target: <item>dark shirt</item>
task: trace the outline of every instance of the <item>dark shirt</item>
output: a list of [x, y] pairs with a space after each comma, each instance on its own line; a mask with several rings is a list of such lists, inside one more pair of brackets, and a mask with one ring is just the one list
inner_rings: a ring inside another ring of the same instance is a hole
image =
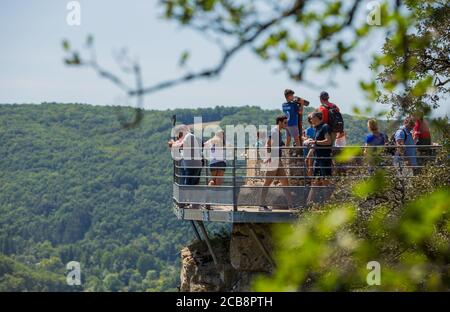
[[[315, 128], [316, 131], [314, 140], [321, 141], [325, 140], [325, 135], [328, 134], [331, 136], [331, 129], [328, 124], [322, 123], [316, 127]], [[315, 150], [316, 157], [330, 157], [331, 153], [331, 146], [333, 145], [329, 144], [331, 145], [317, 145], [318, 149], [317, 147]], [[328, 147], [330, 148], [325, 148]]]
[[280, 159], [282, 156], [282, 150], [280, 147], [286, 146], [282, 138], [281, 132], [277, 126], [275, 126], [275, 128], [274, 126], [269, 134], [268, 138], [272, 140], [271, 145], [273, 152], [274, 154], [278, 150]]

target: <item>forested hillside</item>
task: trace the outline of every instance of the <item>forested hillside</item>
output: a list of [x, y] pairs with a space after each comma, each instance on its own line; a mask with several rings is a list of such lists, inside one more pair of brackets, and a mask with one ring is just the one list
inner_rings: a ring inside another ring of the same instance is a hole
[[[125, 130], [120, 126], [118, 114], [132, 116], [133, 109], [72, 104], [47, 104], [37, 105], [0, 105], [0, 253], [0, 290], [69, 290], [63, 283], [65, 279], [65, 264], [72, 260], [81, 262], [82, 286], [76, 290], [95, 291], [162, 291], [175, 290], [179, 282], [179, 251], [181, 246], [189, 242], [193, 236], [188, 224], [178, 221], [171, 211], [171, 192], [172, 164], [166, 143], [170, 136], [171, 116], [176, 113], [179, 122], [192, 123], [194, 116], [202, 116], [204, 121], [220, 121], [224, 124], [253, 123], [257, 124], [272, 124], [278, 110], [266, 111], [256, 107], [220, 107], [205, 109], [183, 109], [160, 111], [146, 111], [142, 123], [135, 129]], [[362, 143], [366, 120], [353, 120], [348, 116], [344, 116], [350, 143]], [[34, 273], [24, 274], [24, 269]]]

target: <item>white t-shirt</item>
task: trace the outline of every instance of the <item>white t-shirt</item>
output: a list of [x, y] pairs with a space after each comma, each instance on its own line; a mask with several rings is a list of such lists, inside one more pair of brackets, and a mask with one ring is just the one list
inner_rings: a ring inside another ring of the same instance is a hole
[[335, 147], [345, 147], [346, 145], [346, 136], [342, 136], [344, 137], [336, 138], [335, 141]]
[[212, 164], [225, 161], [225, 150], [222, 144], [217, 144], [217, 142], [212, 141], [208, 141], [205, 145], [208, 149], [208, 155], [210, 163], [211, 164]]

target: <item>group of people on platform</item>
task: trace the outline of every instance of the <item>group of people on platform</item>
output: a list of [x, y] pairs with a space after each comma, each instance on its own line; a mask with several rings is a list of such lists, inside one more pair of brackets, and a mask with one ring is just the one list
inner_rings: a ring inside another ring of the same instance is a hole
[[[307, 115], [308, 126], [304, 130], [302, 124], [304, 111], [304, 107], [309, 105], [308, 101], [296, 96], [294, 90], [286, 89], [284, 93], [285, 101], [282, 105], [283, 114], [276, 117], [276, 124], [267, 134], [267, 140], [262, 132], [258, 132], [255, 147], [267, 151], [261, 163], [264, 168], [264, 179], [260, 202], [265, 203], [269, 187], [276, 178], [282, 186], [290, 186], [282, 151], [284, 147], [300, 147], [290, 149], [289, 158], [301, 157], [305, 160], [306, 175], [318, 177], [311, 182], [313, 186], [327, 186], [331, 182], [326, 177], [331, 176], [333, 171], [333, 157], [340, 148], [346, 146], [346, 133], [344, 129], [344, 120], [339, 108], [336, 104], [330, 102], [328, 93], [324, 91], [319, 94], [320, 106]], [[429, 126], [422, 114], [406, 118], [401, 126], [389, 137], [385, 133], [381, 132], [375, 119], [369, 119], [367, 125], [369, 133], [364, 140], [364, 154], [369, 158], [369, 172], [373, 172], [375, 166], [382, 164], [375, 156], [383, 146], [391, 146], [383, 148], [393, 155], [393, 163], [413, 171], [418, 167], [422, 165], [431, 152], [431, 138]], [[179, 183], [185, 185], [195, 185], [199, 183], [204, 155], [209, 160], [210, 178], [208, 185], [213, 186], [221, 185], [226, 168], [225, 145], [225, 136], [223, 130], [217, 131], [213, 137], [204, 143], [199, 142], [187, 126], [181, 126], [176, 138], [169, 142], [169, 147], [182, 150], [183, 154], [180, 158]], [[294, 208], [292, 196], [287, 187], [283, 189], [289, 208]], [[314, 187], [312, 187], [306, 202], [312, 202], [316, 196]], [[264, 204], [260, 206], [260, 211], [271, 211], [269, 207]], [[285, 141], [282, 137], [285, 131]]]

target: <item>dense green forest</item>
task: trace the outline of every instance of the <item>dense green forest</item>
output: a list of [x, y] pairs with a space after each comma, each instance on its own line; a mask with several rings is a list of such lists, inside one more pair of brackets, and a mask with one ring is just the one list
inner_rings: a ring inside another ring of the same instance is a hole
[[[0, 290], [24, 290], [145, 291], [165, 291], [176, 290], [179, 280], [179, 249], [193, 238], [193, 233], [187, 224], [177, 220], [171, 211], [171, 195], [172, 163], [166, 143], [170, 136], [171, 116], [176, 113], [179, 123], [193, 123], [193, 116], [202, 116], [204, 121], [222, 121], [222, 125], [243, 123], [272, 124], [278, 110], [263, 110], [257, 107], [221, 107], [202, 109], [181, 109], [160, 111], [146, 110], [143, 120], [137, 128], [125, 130], [121, 127], [118, 116], [124, 115], [132, 118], [134, 112], [132, 108], [105, 107], [76, 104], [43, 103], [39, 105], [0, 105]], [[344, 115], [349, 143], [362, 144], [366, 120]], [[82, 286], [75, 288], [65, 285], [65, 264], [72, 260], [81, 262]]]

